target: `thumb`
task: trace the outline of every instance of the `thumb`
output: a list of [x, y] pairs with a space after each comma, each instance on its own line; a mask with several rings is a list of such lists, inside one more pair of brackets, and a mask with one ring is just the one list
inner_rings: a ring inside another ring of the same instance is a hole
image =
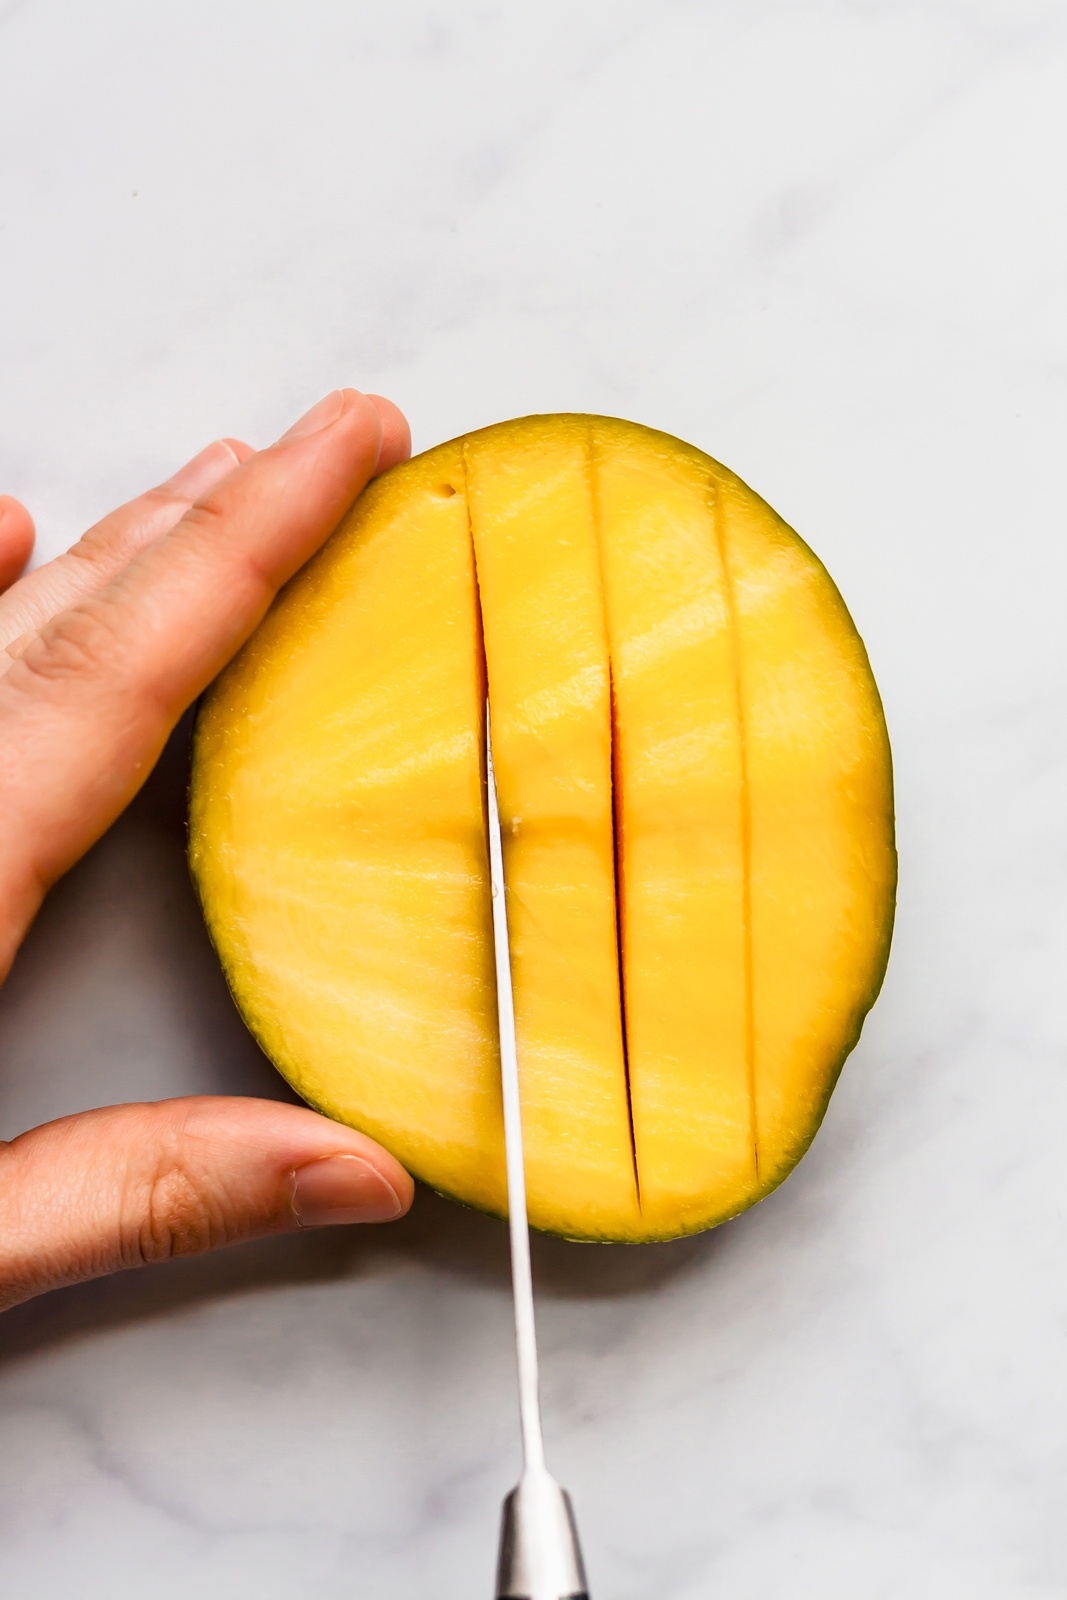
[[394, 1157], [367, 1137], [302, 1108], [253, 1099], [194, 1097], [96, 1110], [48, 1123], [0, 1146], [0, 1309], [64, 1284], [268, 1234], [323, 1224], [390, 1221], [407, 1211], [413, 1199], [413, 1182]]
[[[10, 587], [27, 563], [32, 552], [35, 534], [33, 519], [21, 503], [8, 495], [0, 494], [0, 593]], [[390, 414], [390, 422], [395, 429], [398, 425], [393, 422]]]

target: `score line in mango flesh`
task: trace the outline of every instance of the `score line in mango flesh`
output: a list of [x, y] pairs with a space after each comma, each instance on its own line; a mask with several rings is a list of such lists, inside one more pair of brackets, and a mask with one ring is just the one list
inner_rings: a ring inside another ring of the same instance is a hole
[[864, 648], [838, 591], [817, 558], [758, 496], [721, 465], [673, 437], [616, 419], [562, 414], [516, 419], [439, 446], [373, 481], [322, 551], [293, 580], [203, 704], [195, 737], [190, 860], [210, 932], [243, 1018], [272, 1060], [310, 1104], [382, 1141], [419, 1179], [468, 1204], [503, 1216], [506, 1198], [485, 810], [484, 700], [488, 681], [508, 886], [530, 1222], [572, 1238], [637, 1241], [669, 1238], [713, 1226], [761, 1199], [786, 1176], [808, 1146], [885, 973], [896, 887], [891, 766], [883, 712]]

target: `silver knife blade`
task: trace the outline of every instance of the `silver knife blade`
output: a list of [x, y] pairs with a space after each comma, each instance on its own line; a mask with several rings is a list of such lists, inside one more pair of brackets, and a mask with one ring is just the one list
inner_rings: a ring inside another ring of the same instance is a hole
[[539, 1400], [539, 1380], [525, 1176], [517, 1044], [500, 817], [493, 756], [491, 710], [486, 700], [486, 752], [488, 837], [512, 1275], [523, 1465], [520, 1482], [504, 1502], [496, 1590], [498, 1600], [589, 1600], [583, 1563], [570, 1499], [546, 1470]]

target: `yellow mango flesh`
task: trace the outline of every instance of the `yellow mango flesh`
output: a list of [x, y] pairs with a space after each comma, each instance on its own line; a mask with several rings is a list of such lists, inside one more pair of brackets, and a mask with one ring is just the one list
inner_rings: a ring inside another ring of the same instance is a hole
[[506, 1208], [484, 804], [484, 699], [488, 683], [504, 836], [531, 1222], [575, 1238], [645, 1240], [700, 1230], [744, 1209], [780, 1182], [808, 1145], [883, 975], [891, 929], [895, 877], [889, 749], [880, 704], [862, 644], [832, 582], [811, 552], [752, 491], [717, 463], [670, 437], [615, 419], [563, 416], [519, 419], [433, 449], [372, 483], [322, 552], [290, 584], [248, 645], [210, 692], [198, 720], [191, 805], [191, 862], [210, 930], [243, 1016], [269, 1055], [308, 1101], [379, 1139], [434, 1188], [501, 1215]]

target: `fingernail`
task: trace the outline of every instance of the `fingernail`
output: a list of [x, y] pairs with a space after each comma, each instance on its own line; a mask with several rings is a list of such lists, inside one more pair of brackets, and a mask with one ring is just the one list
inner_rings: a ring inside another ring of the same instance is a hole
[[343, 390], [335, 390], [318, 402], [284, 433], [278, 442], [285, 442], [306, 437], [324, 429], [339, 418], [346, 406], [346, 396]]
[[166, 486], [178, 496], [196, 501], [231, 473], [239, 463], [238, 457], [225, 440], [219, 440], [206, 447], [168, 480]]
[[307, 1164], [293, 1173], [292, 1208], [300, 1224], [308, 1227], [360, 1222], [364, 1223], [385, 1222], [399, 1217], [403, 1208], [396, 1192], [376, 1168], [358, 1156], [339, 1154]]

